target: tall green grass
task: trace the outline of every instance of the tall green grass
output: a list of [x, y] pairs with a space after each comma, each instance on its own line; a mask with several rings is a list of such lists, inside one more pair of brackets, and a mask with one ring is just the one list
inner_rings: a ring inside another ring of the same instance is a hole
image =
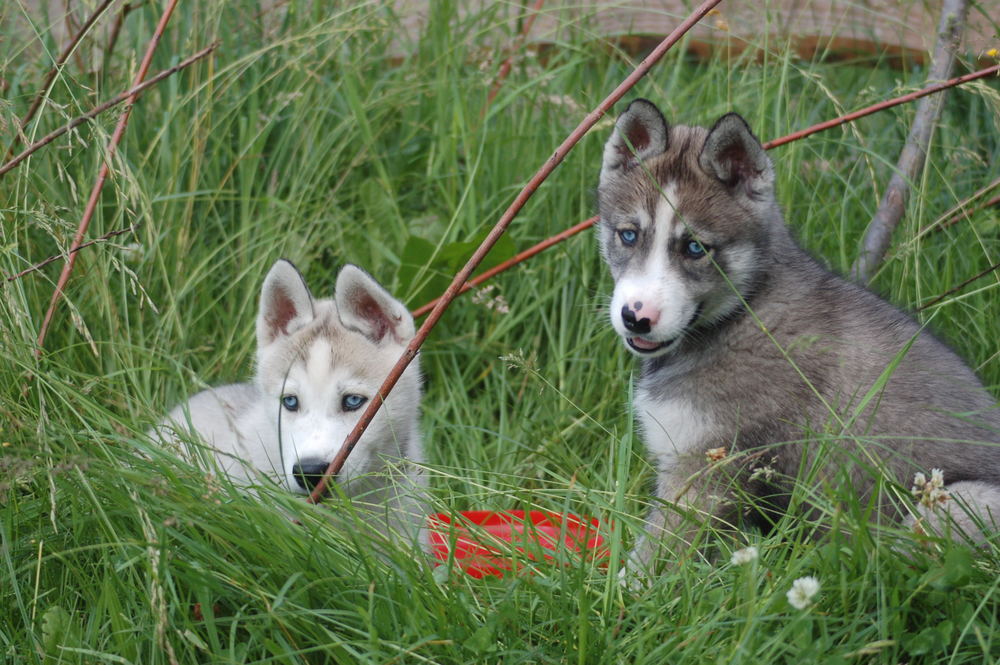
[[[729, 563], [728, 549], [742, 544], [704, 534], [715, 558], [682, 551], [665, 573], [637, 592], [619, 586], [614, 565], [545, 566], [496, 582], [432, 572], [413, 551], [378, 557], [364, 529], [331, 529], [320, 510], [268, 489], [258, 501], [149, 445], [143, 432], [175, 402], [205, 386], [246, 379], [251, 372], [256, 301], [265, 270], [280, 256], [293, 259], [317, 294], [328, 294], [343, 262], [359, 263], [415, 308], [438, 285], [464, 243], [481, 235], [578, 120], [629, 72], [636, 58], [595, 37], [591, 22], [551, 8], [563, 25], [552, 48], [522, 53], [494, 104], [482, 115], [487, 91], [515, 29], [515, 7], [502, 4], [473, 10], [438, 1], [412, 40], [381, 2], [325, 7], [295, 0], [261, 18], [253, 2], [182, 3], [154, 59], [156, 70], [219, 38], [217, 56], [167, 80], [140, 98], [89, 236], [136, 224], [136, 232], [84, 250], [39, 359], [33, 344], [60, 265], [2, 285], [0, 318], [0, 657], [11, 663], [336, 662], [405, 663], [992, 662], [999, 657], [997, 551], [936, 542], [914, 551], [891, 525], [872, 526], [848, 488], [800, 486], [801, 493], [825, 508], [818, 524], [790, 516], [771, 535], [746, 534], [761, 556], [743, 567]], [[493, 292], [509, 304], [506, 314], [463, 296], [445, 316], [421, 353], [427, 381], [423, 421], [436, 508], [540, 508], [594, 515], [605, 521], [616, 556], [641, 532], [651, 476], [627, 406], [634, 364], [608, 329], [604, 307], [611, 288], [592, 238], [586, 233], [497, 278]], [[992, 81], [951, 93], [906, 218], [874, 287], [901, 306], [918, 307], [997, 261], [1000, 237], [996, 210], [918, 238], [917, 231], [998, 175], [1000, 98]], [[875, 61], [828, 63], [799, 60], [781, 43], [761, 41], [767, 56], [697, 61], [676, 49], [633, 92], [659, 102], [673, 122], [707, 124], [729, 109], [740, 110], [764, 140], [921, 85], [924, 70], [892, 70]], [[803, 243], [836, 271], [848, 269], [905, 137], [914, 108], [901, 107], [773, 151], [781, 205]], [[113, 113], [51, 145], [0, 181], [0, 269], [6, 275], [68, 248], [115, 119]], [[610, 119], [585, 139], [540, 190], [512, 227], [506, 253], [530, 245], [594, 213], [593, 191]], [[995, 273], [920, 313], [1000, 395], [1000, 301]], [[160, 10], [146, 4], [131, 13], [112, 61], [94, 75], [67, 66], [28, 135], [41, 135], [127, 86]], [[15, 6], [3, 8], [1, 77], [10, 85], [0, 109], [6, 147], [58, 47], [43, 24], [30, 31]], [[793, 579], [814, 574], [823, 586], [811, 610], [794, 610], [784, 597]]]

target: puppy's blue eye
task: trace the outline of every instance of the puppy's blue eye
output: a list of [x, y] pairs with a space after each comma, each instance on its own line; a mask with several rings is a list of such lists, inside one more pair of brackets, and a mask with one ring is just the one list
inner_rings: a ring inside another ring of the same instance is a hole
[[281, 398], [281, 402], [285, 409], [294, 412], [299, 409], [299, 401], [296, 395], [289, 394], [285, 395]]
[[632, 229], [623, 229], [619, 230], [618, 234], [623, 244], [627, 246], [632, 246], [637, 241], [638, 235], [637, 231]]
[[682, 250], [687, 257], [696, 259], [701, 258], [707, 254], [709, 248], [696, 240], [689, 240]]
[[353, 411], [358, 409], [367, 402], [367, 398], [361, 395], [355, 394], [347, 394], [342, 399], [342, 406], [345, 411]]

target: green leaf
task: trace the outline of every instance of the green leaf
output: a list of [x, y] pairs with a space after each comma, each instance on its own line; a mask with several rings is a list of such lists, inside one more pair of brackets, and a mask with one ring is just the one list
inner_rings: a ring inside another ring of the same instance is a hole
[[951, 640], [951, 634], [953, 630], [953, 625], [949, 620], [940, 624], [926, 628], [915, 635], [909, 636], [903, 640], [903, 646], [910, 655], [924, 655], [939, 652], [948, 647]]
[[971, 554], [968, 549], [956, 547], [947, 553], [944, 563], [944, 574], [943, 581], [952, 587], [958, 587], [967, 584], [970, 580], [973, 568], [973, 563]]
[[[473, 240], [450, 243], [442, 248], [440, 255], [441, 259], [450, 269], [452, 275], [461, 269], [487, 236], [489, 231], [477, 235]], [[516, 245], [509, 235], [504, 234], [499, 239], [474, 272], [473, 276], [477, 275], [496, 266], [512, 257], [516, 254]]]
[[[402, 251], [396, 277], [397, 290], [408, 304], [415, 307], [420, 306], [440, 296], [486, 237], [487, 233], [483, 233], [472, 240], [447, 243], [438, 252], [432, 242], [415, 235], [408, 237]], [[517, 251], [513, 239], [505, 235], [500, 238], [473, 274], [475, 276], [513, 257]]]
[[396, 281], [396, 291], [402, 295], [404, 301], [414, 306], [419, 306], [438, 296], [450, 284], [450, 278], [444, 274], [447, 268], [435, 253], [436, 247], [429, 241], [417, 236], [409, 236], [400, 255], [400, 264], [397, 270]]
[[78, 658], [66, 659], [68, 654], [64, 651], [64, 647], [77, 648], [81, 646], [80, 627], [74, 622], [70, 613], [61, 606], [56, 605], [47, 609], [44, 613], [41, 620], [42, 645], [45, 655], [45, 664], [75, 662]]
[[472, 651], [476, 653], [483, 653], [495, 650], [495, 638], [494, 627], [489, 624], [485, 624], [476, 630], [465, 642], [465, 646]]
[[369, 178], [362, 182], [358, 189], [358, 195], [366, 216], [372, 222], [379, 223], [395, 218], [397, 214], [391, 200], [390, 195], [380, 181], [374, 178]]

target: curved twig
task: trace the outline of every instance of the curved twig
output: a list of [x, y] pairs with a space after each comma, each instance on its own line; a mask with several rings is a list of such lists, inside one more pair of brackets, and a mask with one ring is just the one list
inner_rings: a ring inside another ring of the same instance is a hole
[[120, 33], [125, 21], [130, 13], [138, 8], [138, 5], [127, 2], [121, 8], [112, 25], [107, 44], [104, 51], [103, 60], [105, 65], [110, 61], [118, 40]]
[[961, 290], [970, 284], [1000, 268], [1000, 263], [996, 263], [972, 277], [967, 279], [958, 285], [939, 295], [928, 302], [916, 308], [915, 311], [921, 311], [930, 307], [940, 302], [950, 295]]
[[968, 74], [952, 78], [941, 83], [930, 85], [913, 92], [860, 109], [831, 120], [819, 123], [810, 127], [771, 141], [766, 142], [762, 145], [766, 150], [786, 144], [825, 130], [851, 122], [858, 119], [895, 106], [922, 98], [968, 82], [988, 77], [992, 75], [1000, 74], [1000, 65], [995, 65]]
[[993, 181], [956, 205], [933, 222], [919, 231], [910, 242], [914, 241], [933, 231], [938, 231], [953, 225], [979, 211], [1000, 203], [1000, 196], [996, 196], [972, 208], [967, 208], [970, 204], [1000, 186], [1000, 177]]
[[[98, 238], [86, 242], [70, 250], [69, 253], [73, 253], [91, 245], [98, 244], [120, 235], [133, 231], [137, 228], [138, 224], [133, 224], [126, 228], [116, 230], [109, 232]], [[19, 272], [5, 277], [6, 281], [13, 281], [42, 268], [49, 264], [66, 256], [63, 254], [55, 254]]]
[[[952, 87], [1000, 73], [1000, 65], [996, 65], [937, 84], [925, 87], [920, 90], [878, 103], [827, 121], [822, 122], [779, 138], [763, 143], [764, 150], [769, 150], [807, 137], [819, 132], [851, 122], [860, 118]], [[501, 272], [596, 224], [597, 217], [592, 217], [549, 238], [495, 267], [472, 280], [462, 287], [460, 292], [464, 292]], [[425, 315], [440, 299], [436, 299], [414, 310], [413, 317]], [[972, 196], [970, 200], [977, 198], [1000, 184], [998, 179]], [[1000, 198], [994, 198], [974, 210], [978, 210], [1000, 202]], [[933, 225], [921, 231], [920, 236], [932, 229]]]
[[[107, 147], [107, 153], [92, 190], [62, 271], [52, 296], [36, 342], [36, 357], [41, 355], [46, 335], [56, 308], [74, 267], [77, 254], [75, 250], [83, 243], [83, 239], [97, 206], [100, 195], [110, 169], [110, 163], [127, 127], [132, 105], [138, 95], [133, 94], [128, 98], [129, 104], [122, 113]], [[134, 87], [143, 81], [148, 71], [153, 56], [178, 1], [170, 0], [160, 19], [148, 46], [134, 81]]]
[[536, 0], [531, 11], [527, 16], [524, 21], [521, 32], [510, 49], [510, 53], [502, 64], [496, 77], [492, 84], [485, 103], [481, 111], [480, 116], [485, 116], [488, 109], [498, 93], [504, 81], [511, 71], [515, 55], [520, 49], [527, 37], [534, 22], [544, 3], [544, 0]]
[[[552, 246], [577, 234], [593, 226], [599, 218], [594, 216], [575, 225], [541, 242], [488, 270], [467, 282], [460, 288], [459, 294], [464, 293], [496, 275], [538, 254]], [[412, 315], [416, 318], [427, 314], [442, 299], [439, 297], [413, 311]]]
[[47, 72], [40, 90], [26, 113], [19, 122], [20, 131], [16, 132], [14, 139], [7, 152], [8, 157], [12, 154], [15, 146], [24, 139], [24, 132], [50, 91], [55, 78], [65, 63], [75, 50], [79, 43], [114, 0], [104, 0], [95, 9], [66, 46], [57, 58], [51, 69]]
[[154, 76], [120, 94], [114, 98], [95, 107], [86, 113], [75, 118], [64, 126], [52, 132], [30, 145], [24, 150], [5, 164], [0, 167], [0, 176], [13, 169], [33, 153], [69, 131], [93, 119], [105, 111], [121, 103], [136, 97], [142, 92], [164, 79], [196, 62], [215, 50], [220, 42], [216, 42], [174, 66], [161, 71]]
[[527, 201], [576, 144], [604, 115], [622, 97], [661, 59], [672, 46], [721, 0], [705, 0], [692, 14], [657, 46], [615, 90], [584, 118], [524, 187], [465, 265], [458, 273], [430, 313], [393, 368], [326, 470], [323, 477], [309, 497], [310, 502], [318, 502], [324, 495], [330, 478], [338, 473], [389, 393], [413, 359], [432, 329], [465, 284], [471, 274], [491, 249]]

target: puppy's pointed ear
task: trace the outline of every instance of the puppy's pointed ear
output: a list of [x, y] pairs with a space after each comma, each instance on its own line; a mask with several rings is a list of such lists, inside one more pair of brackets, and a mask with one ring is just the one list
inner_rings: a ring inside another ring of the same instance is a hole
[[280, 337], [289, 335], [307, 325], [314, 317], [313, 300], [302, 276], [291, 262], [281, 259], [274, 264], [265, 278], [261, 293], [257, 327], [258, 347], [266, 346]]
[[349, 264], [343, 267], [338, 276], [335, 289], [335, 298], [341, 322], [347, 327], [356, 330], [378, 344], [388, 336], [400, 344], [408, 342], [415, 334], [414, 320], [405, 306], [394, 298], [368, 274], [356, 266]]
[[663, 153], [667, 150], [669, 130], [667, 123], [659, 109], [650, 101], [643, 99], [637, 99], [632, 102], [616, 121], [614, 132], [605, 145], [600, 179], [603, 182], [616, 173], [627, 170], [637, 165], [642, 161]]
[[741, 188], [750, 198], [761, 198], [772, 189], [774, 181], [773, 167], [760, 142], [753, 134], [747, 122], [737, 113], [730, 113], [721, 117], [710, 130], [699, 157], [699, 164], [704, 172], [731, 188]]

